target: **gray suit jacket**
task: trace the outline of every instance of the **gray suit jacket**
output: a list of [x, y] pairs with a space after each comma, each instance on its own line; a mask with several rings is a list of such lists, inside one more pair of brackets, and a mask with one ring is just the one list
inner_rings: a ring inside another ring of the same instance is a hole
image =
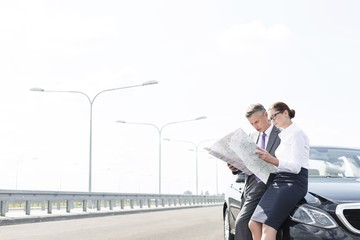
[[[273, 126], [273, 128], [270, 134], [266, 148], [266, 149], [271, 155], [275, 156], [275, 151], [277, 147], [278, 147], [280, 143], [280, 139], [278, 135], [280, 133], [280, 129], [276, 128], [278, 127]], [[261, 133], [260, 133], [256, 131], [249, 136], [257, 143], [258, 143]]]

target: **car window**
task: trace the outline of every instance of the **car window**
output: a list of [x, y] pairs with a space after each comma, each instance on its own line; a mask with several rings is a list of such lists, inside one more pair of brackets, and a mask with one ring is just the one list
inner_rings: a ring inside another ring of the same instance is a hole
[[310, 158], [309, 177], [360, 177], [360, 150], [355, 149], [339, 148], [315, 147], [311, 147], [310, 152]]

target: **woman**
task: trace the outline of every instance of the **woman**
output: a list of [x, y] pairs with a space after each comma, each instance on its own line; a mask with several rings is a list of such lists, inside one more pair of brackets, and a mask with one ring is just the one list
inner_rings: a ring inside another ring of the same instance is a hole
[[307, 192], [308, 182], [309, 146], [309, 140], [305, 133], [293, 123], [291, 119], [295, 117], [295, 110], [290, 109], [284, 102], [276, 102], [269, 109], [270, 119], [274, 125], [282, 130], [279, 135], [281, 142], [275, 153], [275, 157], [271, 155], [264, 149], [258, 148], [258, 154], [261, 159], [276, 166], [277, 170], [276, 175], [260, 201], [253, 214], [249, 223], [249, 227], [253, 236], [253, 240], [275, 240], [277, 232], [279, 228], [298, 202], [304, 197]]

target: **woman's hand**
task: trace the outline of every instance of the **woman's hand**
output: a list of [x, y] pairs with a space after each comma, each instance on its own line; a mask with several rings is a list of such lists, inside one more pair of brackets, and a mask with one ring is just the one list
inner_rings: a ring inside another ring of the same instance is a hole
[[276, 166], [278, 166], [278, 159], [274, 157], [264, 149], [263, 149], [259, 147], [257, 147], [257, 151], [256, 151], [260, 159], [261, 159]]

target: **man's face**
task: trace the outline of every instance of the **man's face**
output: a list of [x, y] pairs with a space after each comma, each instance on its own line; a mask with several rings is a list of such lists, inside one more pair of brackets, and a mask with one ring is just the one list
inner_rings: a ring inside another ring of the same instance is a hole
[[267, 112], [255, 112], [249, 117], [248, 118], [249, 123], [259, 132], [264, 132], [269, 128], [270, 124], [269, 119], [268, 121], [268, 116]]

